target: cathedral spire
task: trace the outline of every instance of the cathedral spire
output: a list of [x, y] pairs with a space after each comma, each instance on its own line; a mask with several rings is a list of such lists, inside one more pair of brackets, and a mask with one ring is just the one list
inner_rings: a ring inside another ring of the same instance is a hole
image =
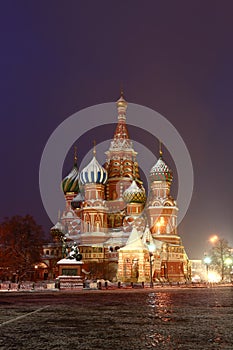
[[123, 84], [121, 82], [120, 87], [120, 97], [124, 98]]
[[121, 120], [125, 121], [126, 119], [126, 115], [127, 103], [124, 97], [123, 89], [121, 88], [120, 94], [120, 98], [117, 100], [116, 105], [117, 103], [118, 114], [118, 118], [119, 122]]
[[74, 166], [78, 167], [77, 166], [77, 146], [74, 146]]
[[118, 124], [116, 130], [115, 129], [114, 139], [129, 139], [129, 136], [126, 124], [126, 117], [127, 103], [124, 97], [123, 91], [121, 88], [120, 97], [116, 102], [118, 113]]
[[160, 139], [159, 141], [159, 155], [161, 159], [163, 155], [162, 147], [162, 143]]
[[93, 140], [93, 154], [95, 158], [96, 156], [96, 140]]

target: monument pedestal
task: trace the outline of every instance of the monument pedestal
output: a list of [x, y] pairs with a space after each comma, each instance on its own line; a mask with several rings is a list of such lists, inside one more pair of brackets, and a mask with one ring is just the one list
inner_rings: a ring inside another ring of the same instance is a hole
[[78, 261], [74, 259], [65, 258], [57, 262], [59, 269], [59, 275], [58, 279], [59, 285], [60, 290], [78, 290], [83, 289], [83, 282], [84, 280], [82, 276], [82, 267], [83, 263], [82, 261]]

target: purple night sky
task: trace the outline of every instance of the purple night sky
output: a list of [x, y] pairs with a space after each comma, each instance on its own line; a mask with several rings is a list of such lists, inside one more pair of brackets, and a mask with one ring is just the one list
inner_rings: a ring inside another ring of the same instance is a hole
[[[0, 32], [1, 54], [0, 58], [1, 76], [0, 82], [1, 94], [0, 112], [1, 116], [1, 219], [6, 216], [32, 214], [47, 233], [52, 225], [43, 207], [39, 191], [39, 166], [42, 152], [49, 137], [59, 124], [72, 114], [88, 106], [117, 100], [122, 82], [127, 101], [149, 107], [159, 112], [173, 124], [185, 141], [192, 159], [194, 171], [194, 193], [188, 212], [178, 229], [190, 258], [200, 258], [209, 247], [208, 238], [214, 233], [227, 239], [233, 245], [232, 231], [233, 225], [232, 203], [233, 193], [231, 178], [233, 171], [232, 153], [233, 139], [232, 135], [233, 125], [233, 23], [232, 19], [233, 5], [232, 1], [147, 1], [117, 1], [26, 1], [7, 1], [1, 4], [0, 19]], [[92, 142], [91, 136], [78, 145], [81, 159]], [[68, 171], [72, 165], [72, 150], [66, 160], [64, 172]], [[96, 137], [97, 143], [104, 136], [100, 133]]]

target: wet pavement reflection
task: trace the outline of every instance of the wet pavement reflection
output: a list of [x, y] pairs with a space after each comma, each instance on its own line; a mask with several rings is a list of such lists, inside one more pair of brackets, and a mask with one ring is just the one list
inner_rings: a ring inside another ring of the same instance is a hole
[[233, 337], [232, 333], [233, 319], [233, 290], [231, 286], [225, 288], [167, 289], [116, 291], [103, 291], [76, 293], [66, 293], [16, 294], [12, 293], [0, 294], [0, 349], [65, 349], [69, 348], [82, 350], [101, 349], [130, 349], [135, 350], [157, 349], [172, 350], [181, 349], [192, 350], [233, 349]]

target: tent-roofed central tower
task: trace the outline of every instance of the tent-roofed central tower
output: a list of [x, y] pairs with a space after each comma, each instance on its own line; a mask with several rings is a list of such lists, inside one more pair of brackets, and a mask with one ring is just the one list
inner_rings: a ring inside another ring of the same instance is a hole
[[134, 150], [132, 141], [130, 141], [126, 120], [127, 103], [125, 99], [122, 90], [121, 95], [117, 102], [116, 102], [118, 114], [118, 121], [113, 140], [111, 141], [109, 149], [106, 153], [107, 159], [106, 158], [105, 168], [108, 172], [108, 179], [106, 185], [106, 199], [109, 207], [108, 224], [110, 228], [114, 228], [122, 226], [123, 217], [125, 214], [125, 203], [122, 197], [125, 190], [129, 187], [134, 179], [140, 187], [142, 184], [140, 177], [138, 165], [136, 158], [137, 152]]

